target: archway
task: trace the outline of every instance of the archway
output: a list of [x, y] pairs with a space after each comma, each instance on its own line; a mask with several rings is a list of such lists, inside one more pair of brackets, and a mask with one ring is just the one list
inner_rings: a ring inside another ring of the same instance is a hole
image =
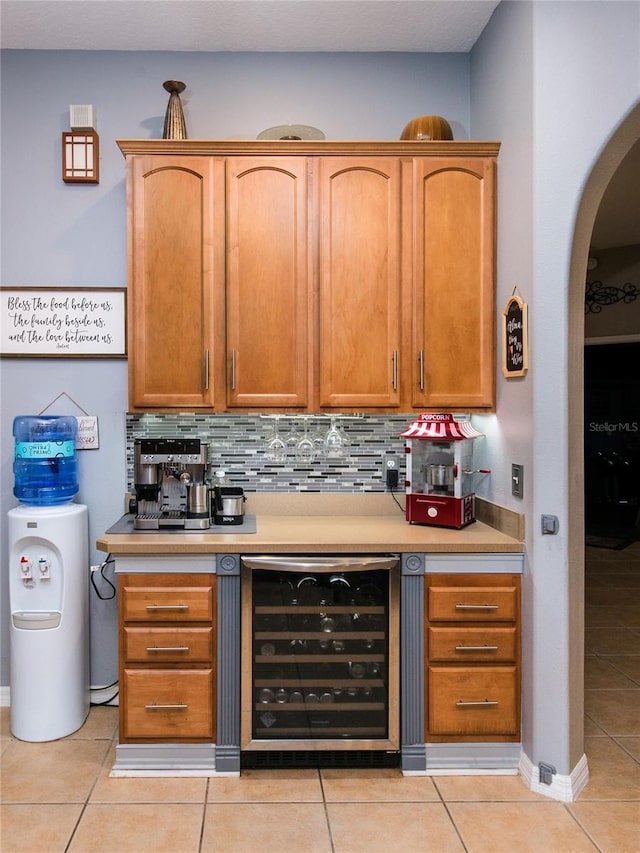
[[[570, 266], [568, 320], [568, 363], [569, 369], [568, 426], [571, 436], [584, 436], [584, 304], [588, 254], [596, 214], [606, 188], [623, 158], [640, 138], [640, 103], [638, 103], [621, 122], [604, 146], [599, 157], [586, 181], [576, 217]], [[584, 458], [583, 441], [572, 440], [568, 442], [569, 504], [572, 509], [569, 521], [569, 622], [570, 628], [584, 626], [584, 539], [585, 535], [584, 500]], [[575, 766], [584, 751], [584, 685], [582, 679], [574, 679], [570, 685], [569, 705], [572, 721], [570, 747], [571, 765]], [[571, 630], [571, 659], [576, 665], [584, 659], [584, 630]]]

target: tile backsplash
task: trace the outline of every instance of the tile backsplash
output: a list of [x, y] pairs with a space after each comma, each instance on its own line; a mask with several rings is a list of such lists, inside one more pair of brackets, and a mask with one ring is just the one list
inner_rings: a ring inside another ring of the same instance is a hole
[[[158, 437], [194, 437], [208, 444], [210, 473], [219, 469], [224, 470], [233, 484], [244, 487], [246, 491], [384, 492], [383, 459], [388, 453], [397, 456], [400, 468], [400, 484], [404, 478], [404, 440], [397, 437], [414, 418], [410, 415], [377, 415], [347, 416], [336, 419], [348, 440], [347, 455], [341, 459], [329, 459], [318, 456], [311, 464], [297, 461], [294, 444], [288, 444], [285, 462], [275, 463], [267, 458], [266, 437], [276, 423], [274, 417], [256, 415], [128, 414], [126, 418], [128, 488], [133, 489], [133, 447], [135, 438]], [[308, 431], [312, 438], [325, 435], [330, 426], [331, 417], [319, 415], [307, 417]], [[280, 416], [278, 423], [279, 434], [286, 440], [294, 425], [301, 435], [304, 428], [304, 418]]]

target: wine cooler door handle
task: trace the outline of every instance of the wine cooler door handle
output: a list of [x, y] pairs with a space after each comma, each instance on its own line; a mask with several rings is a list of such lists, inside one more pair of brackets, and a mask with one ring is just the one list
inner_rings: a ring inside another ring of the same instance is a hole
[[384, 556], [372, 556], [368, 555], [337, 557], [288, 557], [264, 555], [265, 556], [242, 556], [242, 563], [252, 569], [267, 569], [298, 572], [304, 572], [328, 570], [339, 570], [343, 571], [367, 569], [379, 569], [394, 568], [398, 563], [399, 559], [396, 555]]

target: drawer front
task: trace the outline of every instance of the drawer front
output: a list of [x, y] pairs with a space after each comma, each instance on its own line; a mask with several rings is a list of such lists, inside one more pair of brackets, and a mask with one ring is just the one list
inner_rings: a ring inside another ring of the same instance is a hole
[[212, 607], [213, 603], [212, 587], [132, 587], [125, 585], [123, 591], [123, 619], [127, 621], [150, 622], [178, 622], [211, 621], [213, 613]]
[[211, 669], [174, 671], [152, 670], [124, 670], [124, 688], [125, 704], [123, 718], [123, 735], [125, 739], [156, 738], [179, 740], [201, 738], [213, 739], [213, 673]]
[[444, 587], [430, 587], [428, 591], [428, 616], [431, 621], [479, 622], [484, 621], [498, 622], [516, 620], [518, 592], [516, 587]]
[[502, 667], [498, 668], [475, 666], [471, 667], [429, 667], [428, 676], [429, 703], [428, 722], [430, 733], [436, 735], [516, 735], [518, 730], [517, 676], [515, 667]]
[[515, 626], [507, 627], [449, 627], [429, 626], [427, 634], [429, 661], [491, 662], [516, 662], [517, 638]]
[[128, 662], [160, 663], [211, 662], [213, 655], [213, 629], [209, 627], [195, 628], [178, 628], [124, 627], [124, 658]]

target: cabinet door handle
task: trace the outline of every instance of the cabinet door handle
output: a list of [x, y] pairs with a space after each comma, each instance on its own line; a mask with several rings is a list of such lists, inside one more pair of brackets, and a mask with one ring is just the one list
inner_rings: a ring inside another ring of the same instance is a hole
[[498, 651], [498, 645], [467, 645], [459, 644], [461, 645], [456, 645], [455, 650], [458, 651]]
[[467, 707], [490, 707], [499, 705], [498, 701], [491, 700], [475, 701], [468, 701], [458, 700], [456, 703], [456, 707], [460, 708]]
[[143, 707], [148, 710], [181, 710], [188, 709], [188, 704], [148, 704]]
[[395, 392], [397, 390], [398, 380], [398, 359], [397, 350], [393, 350], [392, 357], [392, 387]]
[[207, 349], [204, 354], [204, 386], [205, 390], [209, 390], [209, 350]]
[[424, 350], [420, 350], [418, 355], [419, 369], [419, 390], [424, 392], [425, 388], [425, 367]]
[[231, 390], [236, 390], [236, 352], [234, 348], [231, 353]]
[[146, 647], [146, 652], [188, 652], [190, 647], [186, 646], [166, 647], [159, 647]]
[[495, 610], [499, 609], [499, 605], [493, 604], [467, 604], [459, 603], [455, 605], [455, 610]]
[[146, 608], [147, 611], [158, 611], [177, 610], [184, 611], [189, 609], [189, 604], [170, 604], [168, 605], [147, 605]]

